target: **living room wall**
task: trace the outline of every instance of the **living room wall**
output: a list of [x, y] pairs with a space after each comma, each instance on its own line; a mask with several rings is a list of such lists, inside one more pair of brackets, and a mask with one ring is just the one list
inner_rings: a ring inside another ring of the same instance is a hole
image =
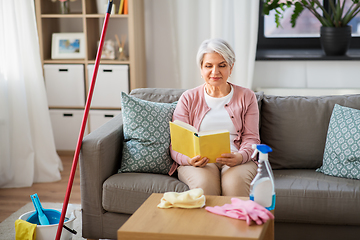
[[[256, 61], [254, 71], [253, 90], [260, 88], [355, 88], [360, 89], [360, 61], [336, 61], [332, 60], [326, 61], [276, 61], [271, 60], [267, 61]], [[171, 14], [166, 5], [168, 0], [145, 0], [145, 27], [146, 37], [145, 41], [146, 45], [147, 83], [147, 87], [180, 88], [179, 75], [180, 73], [177, 67], [177, 61], [174, 55], [173, 43], [177, 41], [174, 36], [171, 26]], [[195, 58], [196, 52], [188, 52], [194, 56], [194, 62], [187, 63], [196, 65]], [[199, 81], [199, 75], [194, 76], [194, 81]]]
[[[360, 61], [272, 61], [256, 61], [254, 72], [253, 91], [260, 87], [265, 88], [356, 88], [360, 89]], [[174, 56], [174, 50], [171, 46], [175, 40], [172, 33], [170, 18], [170, 13], [165, 6], [166, 2], [157, 1], [145, 1], [145, 21], [147, 68], [147, 87], [180, 88], [179, 74]], [[188, 52], [194, 56], [194, 62], [189, 62], [188, 64], [196, 64], [195, 60], [196, 52]], [[199, 76], [194, 76], [194, 81], [197, 81]]]
[[360, 89], [360, 76], [359, 61], [312, 61], [256, 61], [254, 73], [253, 89], [262, 88], [344, 88], [351, 89], [355, 88]]

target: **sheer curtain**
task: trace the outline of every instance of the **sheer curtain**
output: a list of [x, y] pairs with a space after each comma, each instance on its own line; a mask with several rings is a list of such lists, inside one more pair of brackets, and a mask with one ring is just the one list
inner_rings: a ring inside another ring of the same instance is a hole
[[56, 153], [51, 126], [40, 59], [35, 17], [34, 1], [12, 0], [0, 0], [0, 124], [0, 187], [5, 188], [30, 186], [35, 182], [48, 182], [60, 180], [60, 171], [62, 167], [60, 159]]
[[236, 56], [236, 60], [233, 73], [230, 79], [231, 82], [251, 89], [252, 85], [257, 41], [259, 6], [259, 1], [249, 0], [153, 0], [149, 1], [145, 1], [145, 19], [147, 57], [148, 87], [163, 87], [192, 88], [203, 83], [203, 79], [200, 78], [200, 72], [196, 64], [195, 59], [198, 47], [203, 40], [210, 38], [222, 38], [229, 42], [234, 49]]

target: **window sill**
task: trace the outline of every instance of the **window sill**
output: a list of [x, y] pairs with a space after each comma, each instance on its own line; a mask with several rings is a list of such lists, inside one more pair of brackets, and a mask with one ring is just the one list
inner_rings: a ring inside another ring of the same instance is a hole
[[256, 61], [279, 60], [277, 61], [288, 60], [296, 61], [305, 60], [324, 61], [335, 60], [341, 61], [343, 60], [349, 61], [360, 60], [360, 49], [349, 49], [345, 56], [326, 56], [322, 49], [258, 49], [256, 53]]

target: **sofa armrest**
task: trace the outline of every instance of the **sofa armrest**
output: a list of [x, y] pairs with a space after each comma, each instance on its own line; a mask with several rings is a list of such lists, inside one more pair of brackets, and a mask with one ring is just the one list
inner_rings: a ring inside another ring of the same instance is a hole
[[121, 113], [99, 128], [92, 132], [83, 139], [80, 155], [80, 177], [82, 213], [83, 217], [83, 233], [86, 232], [101, 231], [102, 221], [102, 216], [105, 211], [102, 207], [102, 192], [103, 182], [112, 175], [116, 174], [119, 168], [121, 159], [123, 139], [122, 115]]

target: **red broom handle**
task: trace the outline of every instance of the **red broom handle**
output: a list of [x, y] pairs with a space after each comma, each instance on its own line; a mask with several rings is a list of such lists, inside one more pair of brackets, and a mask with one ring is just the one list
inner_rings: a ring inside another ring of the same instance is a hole
[[75, 152], [71, 171], [69, 179], [65, 197], [63, 205], [60, 219], [59, 224], [57, 229], [56, 240], [60, 240], [61, 235], [68, 204], [74, 179], [79, 157], [81, 146], [84, 134], [91, 102], [95, 85], [96, 79], [101, 57], [103, 45], [107, 29], [108, 22], [110, 15], [112, 7], [113, 1], [109, 0], [108, 5], [107, 11], [105, 17], [102, 31], [99, 45], [94, 68], [92, 79], [88, 95], [86, 103], [83, 117], [80, 131]]

